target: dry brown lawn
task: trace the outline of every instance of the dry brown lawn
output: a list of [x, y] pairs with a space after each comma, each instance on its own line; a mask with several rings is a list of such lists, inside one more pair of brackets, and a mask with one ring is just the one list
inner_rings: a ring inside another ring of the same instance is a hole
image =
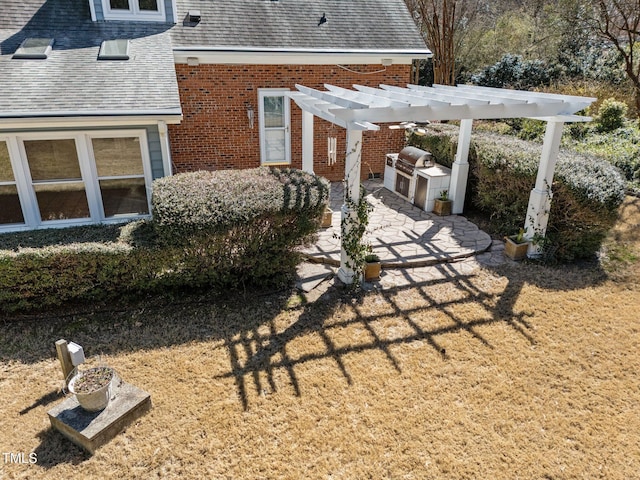
[[[454, 275], [448, 266], [439, 267], [439, 277], [409, 287], [363, 294], [354, 298], [332, 288], [316, 301], [305, 303], [291, 293], [229, 299], [184, 298], [176, 302], [3, 324], [0, 348], [0, 452], [37, 453], [35, 465], [0, 462], [0, 478], [60, 479], [77, 474], [76, 478], [337, 479], [640, 479], [640, 262], [640, 200], [627, 199], [622, 221], [612, 236], [604, 270], [596, 264], [558, 268], [531, 265], [507, 265], [495, 270], [474, 269], [470, 274]], [[53, 343], [62, 337], [82, 343], [95, 364], [99, 353], [126, 380], [152, 393], [153, 409], [91, 457], [49, 428], [46, 411], [59, 401], [60, 374]]]

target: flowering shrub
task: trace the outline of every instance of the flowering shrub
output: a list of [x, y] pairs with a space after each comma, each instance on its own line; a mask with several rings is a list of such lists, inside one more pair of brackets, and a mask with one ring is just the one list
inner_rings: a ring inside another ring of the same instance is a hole
[[[555, 245], [557, 259], [562, 262], [592, 256], [599, 248], [601, 242], [617, 217], [617, 208], [623, 200], [625, 191], [625, 181], [617, 169], [602, 159], [573, 151], [563, 150], [559, 155], [552, 187], [553, 195], [547, 233], [550, 242]], [[506, 235], [517, 231], [525, 222], [530, 193], [535, 184], [542, 146], [509, 136], [474, 132], [469, 160], [471, 165], [467, 199], [489, 215], [492, 226], [496, 233]], [[412, 142], [428, 150], [432, 142], [437, 146], [438, 150], [455, 152], [458, 130], [452, 126], [438, 126], [439, 132], [426, 137], [412, 137]], [[453, 161], [453, 156], [445, 160], [435, 156], [438, 162], [449, 164]], [[445, 138], [455, 148], [451, 149], [444, 148]]]

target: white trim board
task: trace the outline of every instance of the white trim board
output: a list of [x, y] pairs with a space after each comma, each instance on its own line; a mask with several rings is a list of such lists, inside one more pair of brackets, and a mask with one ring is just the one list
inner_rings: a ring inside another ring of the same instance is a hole
[[0, 132], [5, 131], [12, 131], [28, 129], [43, 129], [76, 128], [85, 129], [90, 128], [119, 127], [157, 125], [163, 122], [167, 124], [177, 124], [181, 123], [182, 115], [168, 116], [153, 116], [149, 115], [135, 116], [130, 115], [124, 116], [81, 116], [26, 117], [20, 118], [4, 118], [0, 117]]
[[308, 50], [246, 49], [237, 49], [231, 48], [220, 50], [203, 47], [190, 47], [188, 48], [174, 48], [174, 60], [176, 64], [194, 64], [196, 59], [198, 64], [231, 64], [254, 65], [353, 65], [357, 64], [378, 65], [383, 69], [383, 65], [409, 65], [416, 59], [427, 59], [432, 55], [427, 51], [403, 52], [378, 50], [380, 51], [366, 50], [354, 51]]

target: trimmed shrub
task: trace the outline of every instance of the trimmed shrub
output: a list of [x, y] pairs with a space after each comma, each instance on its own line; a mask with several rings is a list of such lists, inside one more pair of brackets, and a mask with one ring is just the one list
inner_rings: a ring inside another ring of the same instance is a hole
[[191, 285], [224, 287], [249, 283], [273, 282], [292, 270], [300, 260], [293, 248], [317, 230], [321, 216], [328, 202], [329, 182], [298, 170], [281, 170], [262, 167], [257, 169], [186, 173], [156, 180], [152, 199], [155, 229], [162, 244], [179, 252], [175, 268]]
[[48, 308], [59, 306], [68, 302], [94, 302], [152, 292], [159, 286], [158, 278], [170, 263], [161, 249], [142, 247], [138, 248], [123, 242], [102, 244], [90, 242], [45, 247], [20, 249], [16, 252], [1, 251], [0, 256], [0, 311], [9, 312]]
[[[28, 238], [29, 232], [8, 235], [11, 241], [0, 242], [4, 250], [0, 250], [0, 311], [11, 312], [50, 308], [69, 303], [99, 302], [157, 293], [177, 293], [198, 288], [231, 289], [250, 284], [262, 286], [276, 284], [287, 278], [300, 260], [295, 249], [315, 232], [328, 199], [328, 181], [299, 171], [261, 168], [253, 170], [210, 172], [177, 175], [155, 181], [152, 199], [155, 217], [153, 221], [140, 221], [116, 227], [109, 225], [49, 231], [50, 242], [45, 231], [33, 232], [40, 245]], [[27, 241], [31, 246], [23, 247]]]
[[[617, 218], [617, 209], [624, 197], [624, 180], [618, 170], [602, 159], [569, 151], [561, 151], [556, 168], [555, 179], [552, 186], [553, 196], [547, 232], [548, 241], [556, 247], [556, 259], [565, 262], [591, 256], [598, 250], [603, 239]], [[471, 190], [468, 194], [475, 205], [488, 214], [494, 232], [502, 235], [511, 234], [521, 228], [526, 218], [530, 191], [534, 187], [542, 146], [512, 137], [474, 132], [470, 154], [470, 180]], [[442, 144], [448, 142], [453, 146], [457, 141], [457, 128], [449, 126], [438, 126], [439, 131], [431, 136], [411, 139], [427, 149], [431, 143]], [[441, 146], [443, 152], [448, 150]]]
[[625, 121], [628, 109], [627, 105], [612, 98], [605, 99], [600, 106], [595, 121], [598, 132], [610, 132], [615, 130], [624, 126]]
[[588, 132], [580, 141], [570, 142], [570, 147], [580, 152], [596, 155], [603, 158], [614, 166], [620, 169], [627, 181], [626, 187], [628, 191], [640, 194], [640, 129], [631, 122], [627, 122], [625, 126], [608, 133]]
[[154, 222], [163, 238], [169, 239], [169, 243], [174, 243], [187, 234], [224, 231], [233, 226], [242, 225], [266, 214], [296, 212], [312, 212], [324, 207], [328, 199], [328, 184], [318, 177], [294, 169], [280, 170], [261, 167], [256, 169], [238, 170], [226, 170], [213, 172], [203, 171], [185, 173], [159, 179], [154, 182], [152, 201]]

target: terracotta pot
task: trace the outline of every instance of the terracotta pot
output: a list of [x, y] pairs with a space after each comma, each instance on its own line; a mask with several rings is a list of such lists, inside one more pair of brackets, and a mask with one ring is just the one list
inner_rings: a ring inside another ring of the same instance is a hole
[[333, 213], [331, 209], [327, 208], [324, 212], [322, 217], [321, 226], [322, 228], [326, 228], [331, 227], [332, 223], [332, 213]]
[[369, 281], [379, 279], [381, 272], [381, 261], [375, 262], [367, 262], [365, 266], [365, 274], [364, 272], [365, 281]]
[[442, 216], [446, 216], [451, 215], [452, 201], [450, 200], [445, 200], [435, 199], [433, 213]]
[[505, 237], [505, 255], [513, 260], [521, 260], [527, 256], [528, 249], [529, 245], [529, 241], [522, 243], [517, 243], [510, 237]]

